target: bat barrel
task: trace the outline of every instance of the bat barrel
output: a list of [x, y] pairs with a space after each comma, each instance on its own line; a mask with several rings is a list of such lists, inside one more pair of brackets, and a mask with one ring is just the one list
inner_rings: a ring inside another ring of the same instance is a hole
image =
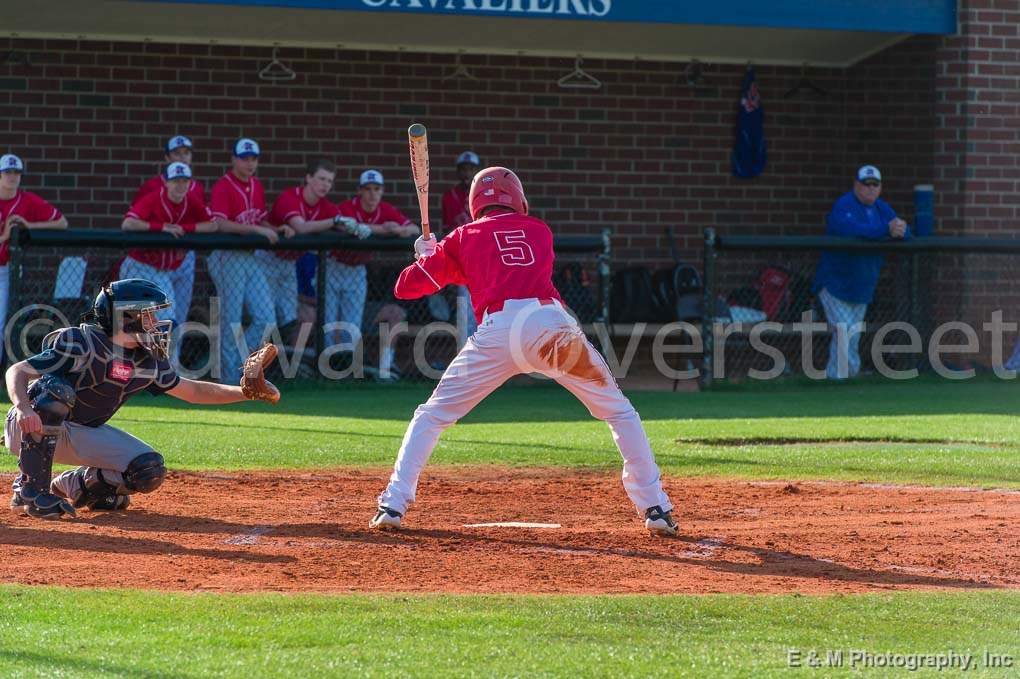
[[410, 137], [426, 137], [426, 129], [424, 125], [419, 123], [416, 123], [411, 125], [408, 129], [408, 133]]

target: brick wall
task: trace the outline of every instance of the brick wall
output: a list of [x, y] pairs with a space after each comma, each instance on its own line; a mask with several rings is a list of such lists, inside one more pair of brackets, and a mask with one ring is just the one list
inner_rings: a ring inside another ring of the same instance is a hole
[[806, 90], [784, 98], [802, 77], [801, 68], [758, 67], [771, 160], [765, 174], [751, 181], [731, 177], [728, 162], [742, 66], [706, 65], [700, 85], [688, 85], [683, 64], [587, 60], [584, 67], [606, 83], [601, 91], [559, 89], [555, 82], [573, 67], [567, 59], [467, 55], [462, 60], [480, 80], [443, 80], [453, 67], [452, 56], [283, 48], [279, 56], [300, 74], [295, 82], [273, 84], [258, 80], [257, 72], [270, 58], [269, 48], [78, 41], [0, 39], [0, 54], [15, 52], [0, 67], [0, 149], [21, 154], [30, 166], [23, 184], [58, 204], [75, 226], [116, 227], [136, 186], [159, 169], [162, 142], [173, 133], [185, 133], [197, 141], [196, 174], [208, 184], [228, 167], [230, 140], [242, 134], [259, 139], [265, 152], [260, 172], [270, 194], [301, 180], [305, 158], [323, 153], [339, 164], [338, 197], [347, 196], [360, 169], [378, 166], [391, 180], [388, 198], [412, 215], [415, 211], [407, 167], [405, 129], [412, 119], [430, 125], [435, 215], [439, 213], [438, 193], [455, 180], [451, 162], [462, 149], [474, 148], [485, 161], [504, 163], [520, 171], [536, 213], [565, 233], [586, 233], [612, 226], [619, 262], [669, 260], [662, 229], [675, 225], [687, 259], [698, 260], [701, 229], [712, 225], [724, 233], [819, 233], [831, 200], [849, 188], [852, 169], [863, 162], [877, 162], [887, 174], [887, 195], [909, 218], [911, 186], [933, 180], [935, 113], [932, 106], [936, 39], [915, 37], [848, 70], [810, 69], [803, 75], [829, 93], [822, 98]]
[[[1014, 238], [1020, 234], [1020, 28], [1020, 0], [961, 0], [959, 8], [960, 34], [942, 40], [936, 52], [936, 82], [935, 175], [938, 188], [936, 207], [944, 233]], [[946, 292], [941, 317], [962, 319], [977, 327], [989, 319], [993, 311], [1001, 308], [1007, 321], [1020, 321], [1020, 283], [1015, 256], [972, 255], [958, 258], [959, 270], [941, 270], [939, 284]], [[982, 346], [982, 357], [987, 358], [987, 346]]]
[[945, 189], [938, 204], [939, 212], [945, 215], [947, 230], [974, 235], [1014, 236], [1020, 227], [1020, 0], [963, 0], [960, 4], [961, 34], [945, 39], [937, 53], [937, 178]]

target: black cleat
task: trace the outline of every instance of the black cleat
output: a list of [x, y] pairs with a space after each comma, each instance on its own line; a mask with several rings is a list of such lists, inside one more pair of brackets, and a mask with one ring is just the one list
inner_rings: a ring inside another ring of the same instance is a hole
[[24, 508], [28, 505], [27, 501], [23, 499], [19, 491], [14, 491], [10, 500], [10, 508], [13, 512], [20, 513], [24, 513]]
[[401, 526], [401, 522], [402, 514], [393, 510], [383, 506], [379, 506], [376, 515], [370, 522], [370, 528], [384, 530], [398, 530]]
[[676, 536], [679, 531], [678, 526], [673, 519], [671, 515], [671, 511], [663, 511], [661, 507], [657, 505], [647, 509], [645, 513], [645, 526], [650, 531], [653, 536], [668, 537]]
[[30, 517], [51, 520], [58, 520], [66, 514], [71, 517], [77, 517], [76, 511], [69, 501], [51, 493], [36, 493], [24, 487], [20, 492], [21, 497], [24, 502], [24, 513]]

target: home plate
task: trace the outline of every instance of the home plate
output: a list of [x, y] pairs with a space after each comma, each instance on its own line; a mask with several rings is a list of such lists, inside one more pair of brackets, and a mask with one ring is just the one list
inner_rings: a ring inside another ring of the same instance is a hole
[[508, 521], [510, 522], [476, 523], [478, 524], [464, 524], [463, 527], [468, 528], [499, 527], [514, 528], [554, 529], [561, 528], [561, 524]]

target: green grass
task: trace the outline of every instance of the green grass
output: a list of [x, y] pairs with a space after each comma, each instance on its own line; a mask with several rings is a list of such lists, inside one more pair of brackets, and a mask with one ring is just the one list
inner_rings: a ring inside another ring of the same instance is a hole
[[[567, 677], [787, 677], [789, 650], [814, 651], [843, 650], [846, 663], [853, 648], [875, 653], [992, 653], [1011, 654], [1020, 663], [1020, 593], [910, 594], [814, 597], [782, 596], [632, 597], [490, 596], [358, 596], [170, 594], [128, 591], [90, 591], [0, 586], [0, 677], [308, 677], [476, 676]], [[837, 676], [835, 670], [792, 670], [800, 676]], [[983, 669], [967, 676], [1011, 676], [1007, 671]], [[903, 676], [901, 671], [864, 671], [865, 676]], [[930, 669], [910, 676], [937, 676]]]
[[[645, 423], [654, 450], [665, 474], [767, 479], [837, 479], [958, 486], [1020, 487], [1020, 423], [1015, 383], [996, 381], [950, 382], [921, 380], [898, 384], [792, 385], [743, 391], [731, 390], [699, 394], [636, 392], [630, 395]], [[112, 422], [149, 442], [177, 469], [317, 468], [344, 465], [391, 465], [413, 409], [429, 395], [428, 386], [339, 388], [304, 383], [286, 391], [282, 405], [244, 404], [218, 408], [189, 406], [169, 397], [137, 397]], [[605, 424], [594, 420], [570, 394], [554, 386], [503, 387], [441, 437], [432, 464], [564, 465], [614, 468], [620, 461]], [[14, 458], [3, 456], [0, 469], [14, 470]]]
[[[1013, 655], [1013, 669], [977, 668], [966, 676], [1014, 677], [1020, 656], [1020, 591], [942, 592], [817, 597], [787, 596], [570, 596], [234, 595], [78, 590], [0, 585], [0, 677], [349, 677], [541, 676], [668, 677], [904, 676], [907, 670], [789, 669], [788, 651], [843, 651], [847, 664], [853, 651], [937, 654], [990, 652]], [[1020, 427], [1014, 383], [980, 380], [959, 383], [920, 380], [898, 384], [815, 385], [794, 383], [699, 394], [631, 393], [666, 474], [755, 478], [846, 479], [942, 485], [1020, 487]], [[346, 387], [305, 384], [289, 388], [280, 407], [249, 403], [219, 408], [189, 406], [169, 398], [137, 397], [112, 422], [151, 443], [175, 468], [196, 470], [391, 465], [412, 410], [428, 395], [428, 386]], [[620, 460], [607, 430], [567, 393], [552, 386], [503, 388], [442, 437], [432, 464], [564, 465], [617, 469]], [[956, 673], [922, 669], [908, 676], [948, 676]], [[14, 470], [14, 456], [1, 456], [0, 469]]]

